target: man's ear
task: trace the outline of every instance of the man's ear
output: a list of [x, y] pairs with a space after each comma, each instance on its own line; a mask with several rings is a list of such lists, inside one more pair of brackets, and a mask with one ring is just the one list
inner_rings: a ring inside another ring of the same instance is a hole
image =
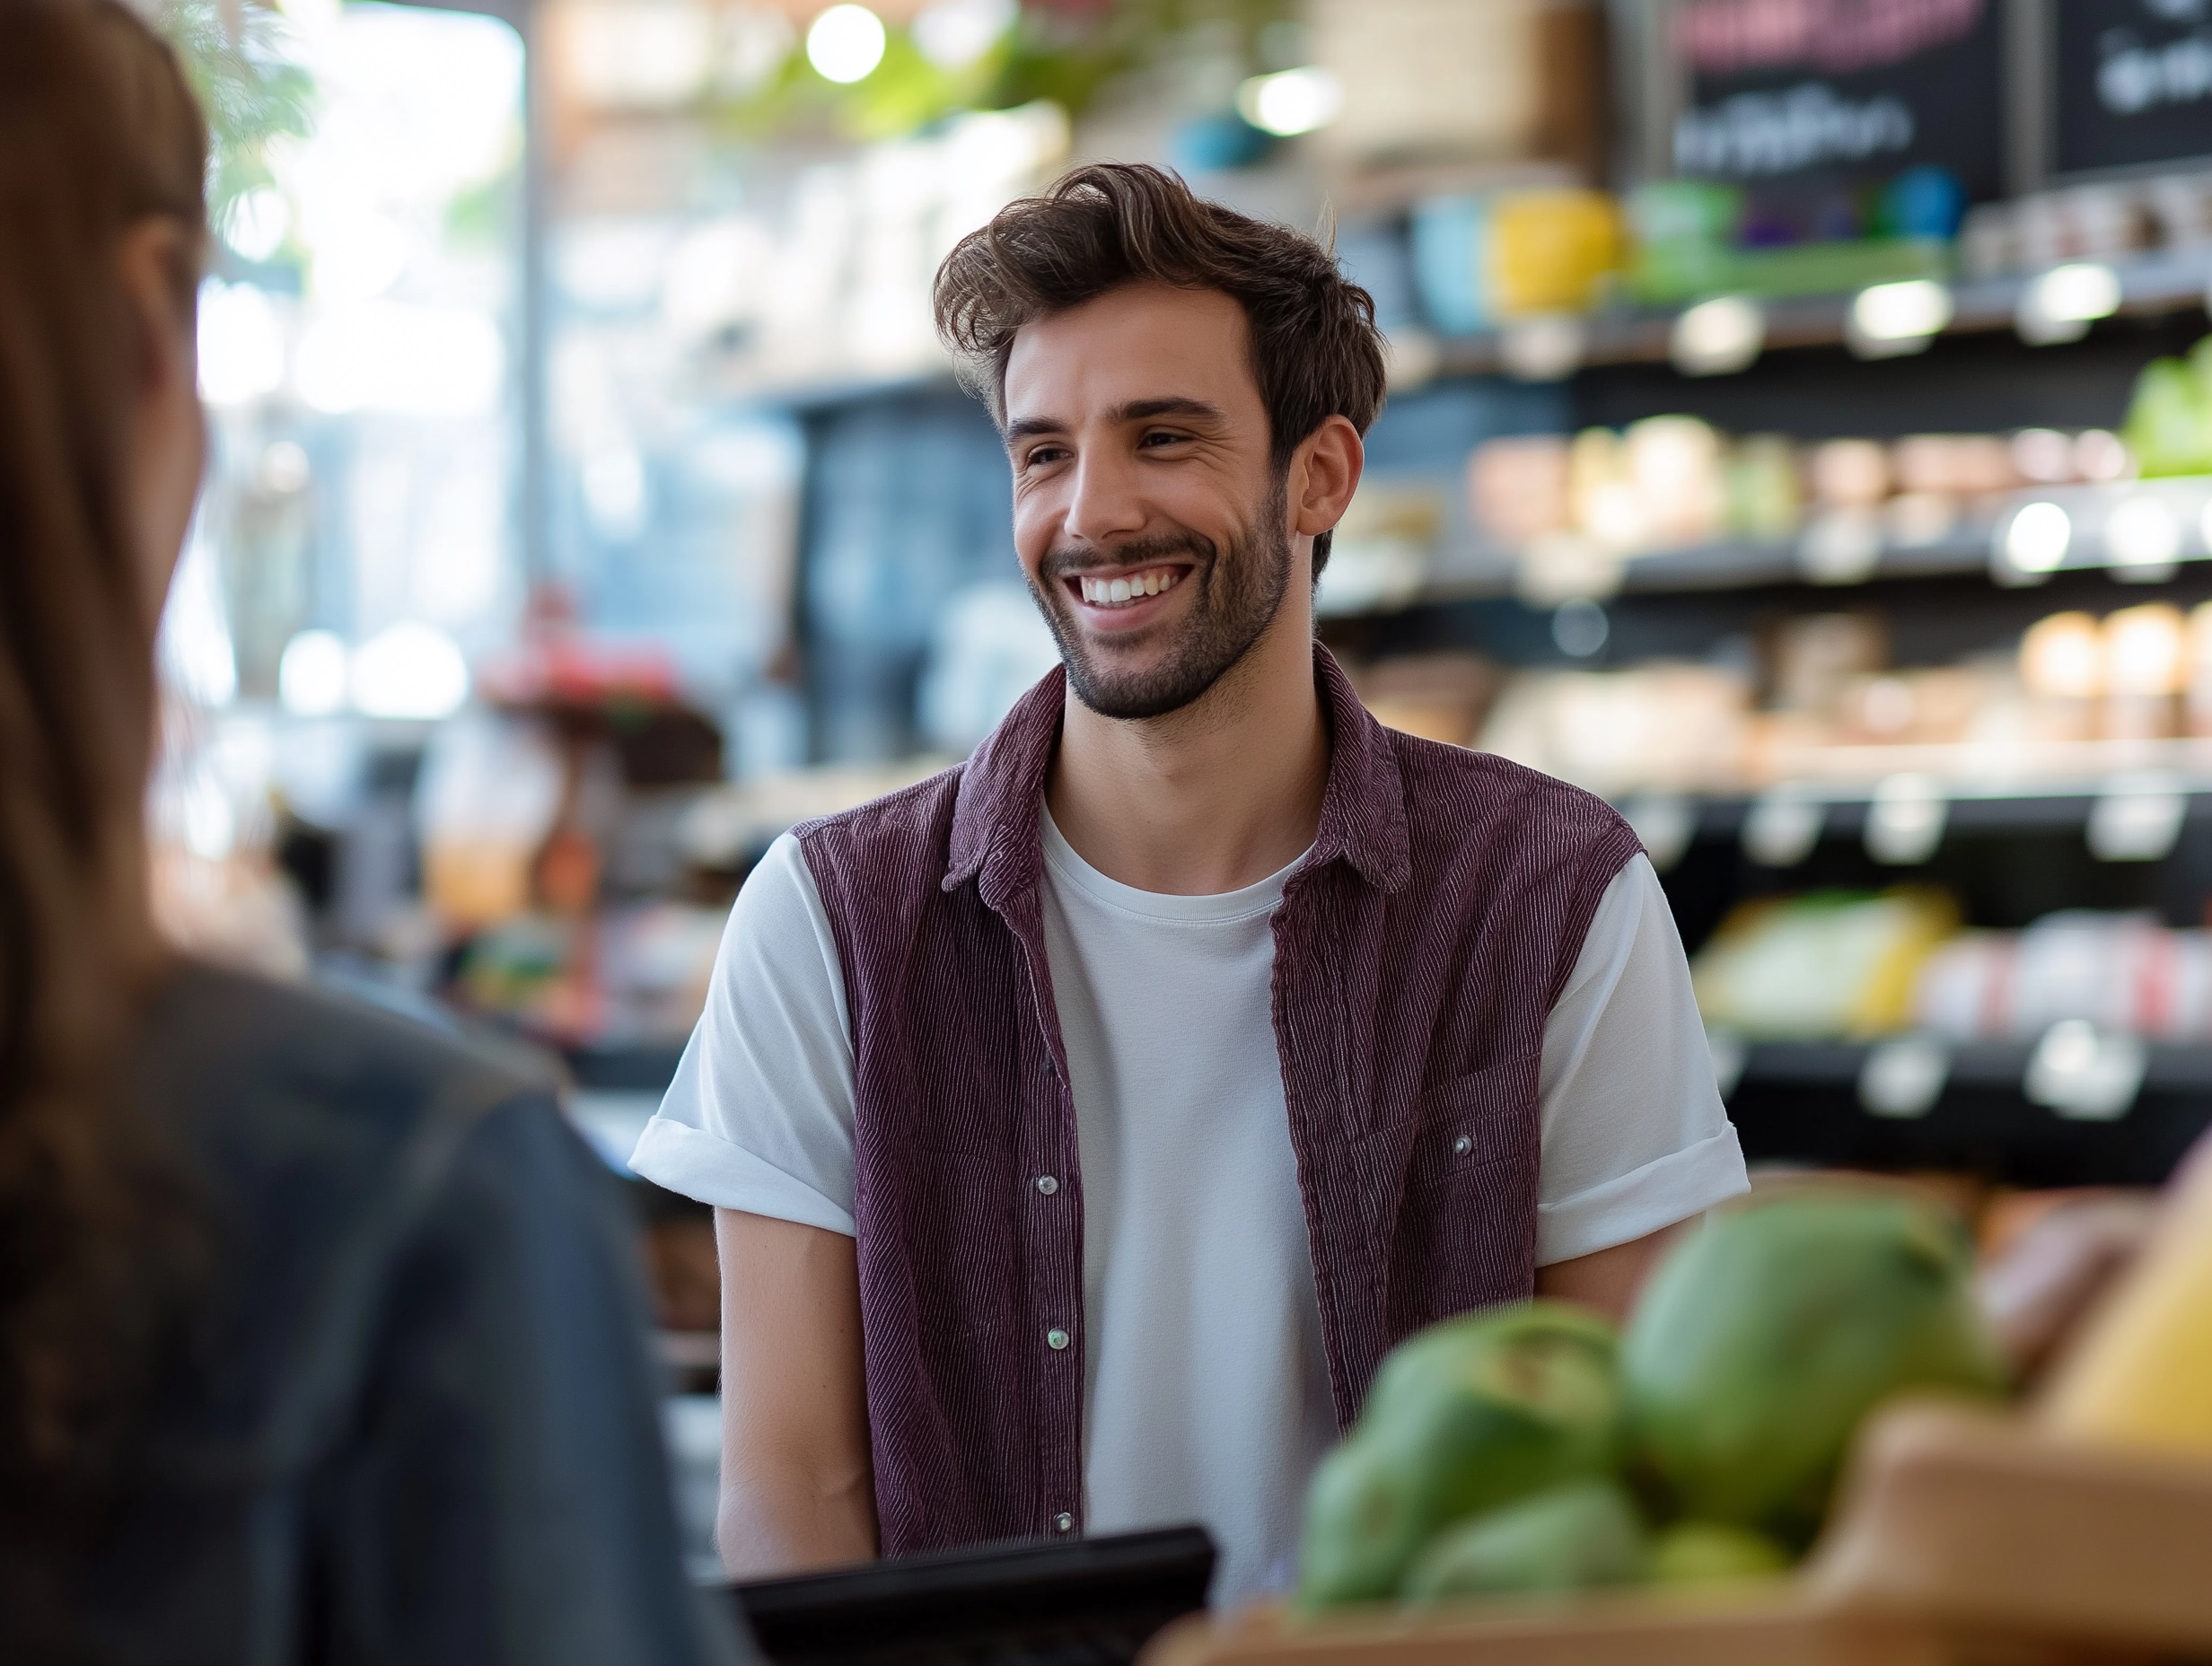
[[1364, 471], [1364, 443], [1356, 427], [1342, 415], [1332, 415], [1299, 446], [1293, 459], [1287, 480], [1294, 534], [1314, 537], [1335, 529], [1349, 504]]

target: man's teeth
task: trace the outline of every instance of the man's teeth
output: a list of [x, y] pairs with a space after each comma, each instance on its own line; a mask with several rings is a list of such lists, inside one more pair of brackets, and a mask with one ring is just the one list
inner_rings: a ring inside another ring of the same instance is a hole
[[1086, 602], [1110, 607], [1128, 604], [1135, 601], [1161, 593], [1173, 587], [1180, 581], [1181, 570], [1172, 568], [1108, 580], [1088, 577], [1080, 580], [1082, 596]]

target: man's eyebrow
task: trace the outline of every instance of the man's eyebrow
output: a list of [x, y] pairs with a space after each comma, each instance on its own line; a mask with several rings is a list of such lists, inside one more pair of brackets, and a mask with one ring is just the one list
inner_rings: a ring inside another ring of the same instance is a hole
[[1207, 401], [1185, 396], [1169, 396], [1129, 402], [1119, 408], [1115, 416], [1123, 422], [1136, 422], [1161, 416], [1181, 416], [1218, 424], [1226, 424], [1226, 414], [1219, 408]]
[[[1207, 401], [1186, 396], [1165, 396], [1127, 402], [1110, 414], [1117, 422], [1134, 423], [1163, 416], [1180, 416], [1214, 425], [1225, 425], [1228, 419], [1221, 408]], [[1010, 448], [1024, 439], [1065, 433], [1070, 425], [1058, 417], [1027, 417], [1009, 422], [1004, 432], [1004, 443]]]

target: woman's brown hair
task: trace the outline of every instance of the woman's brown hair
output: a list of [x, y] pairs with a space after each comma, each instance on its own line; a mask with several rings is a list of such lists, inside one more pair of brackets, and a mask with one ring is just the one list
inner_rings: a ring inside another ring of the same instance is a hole
[[153, 650], [157, 609], [127, 500], [126, 447], [145, 340], [124, 289], [118, 250], [127, 230], [155, 215], [182, 228], [171, 281], [178, 329], [190, 327], [204, 231], [205, 127], [173, 55], [140, 19], [116, 0], [0, 0], [0, 1500], [19, 1505], [97, 1476], [128, 1421], [157, 1328], [171, 1247], [161, 1241], [170, 1188], [151, 1136], [127, 1109], [118, 1071], [136, 1004], [162, 962], [146, 908], [143, 803], [155, 718]]

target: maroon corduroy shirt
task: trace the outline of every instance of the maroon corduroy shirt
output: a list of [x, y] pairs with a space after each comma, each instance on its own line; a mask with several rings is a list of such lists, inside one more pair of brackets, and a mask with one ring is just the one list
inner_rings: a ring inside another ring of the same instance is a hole
[[[855, 1048], [856, 1223], [869, 1423], [882, 1549], [888, 1555], [1081, 1529], [1084, 1365], [1083, 1206], [1076, 1125], [1043, 939], [1040, 826], [1045, 777], [1060, 734], [1065, 676], [1057, 671], [1028, 693], [969, 762], [903, 792], [796, 830], [841, 958]], [[1272, 1010], [1336, 1412], [1348, 1425], [1387, 1348], [1435, 1319], [1529, 1296], [1533, 1287], [1539, 1166], [1538, 1073], [1543, 1028], [1604, 890], [1639, 844], [1602, 800], [1505, 760], [1386, 731], [1367, 713], [1330, 653], [1316, 647], [1316, 677], [1332, 746], [1316, 839], [1275, 912]]]

